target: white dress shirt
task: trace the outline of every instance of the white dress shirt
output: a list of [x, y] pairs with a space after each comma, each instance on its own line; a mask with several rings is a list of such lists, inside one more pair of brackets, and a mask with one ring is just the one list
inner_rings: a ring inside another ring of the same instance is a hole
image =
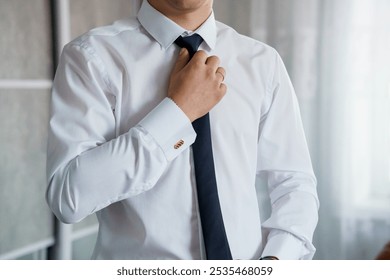
[[[54, 81], [48, 150], [47, 172], [48, 180], [47, 201], [55, 215], [64, 223], [75, 223], [94, 213], [98, 214], [99, 230], [93, 259], [205, 259], [197, 202], [191, 145], [197, 137], [188, 118], [167, 96], [168, 79], [180, 49], [173, 43], [178, 36], [189, 33], [153, 8], [147, 1], [144, 1], [137, 17], [117, 21], [113, 25], [94, 29], [73, 41], [64, 48]], [[265, 44], [239, 34], [231, 28], [215, 20], [213, 13], [196, 32], [205, 40], [200, 47], [210, 55], [217, 55], [226, 71], [227, 95], [210, 111], [213, 150], [220, 203], [233, 259], [257, 259], [262, 256], [273, 255], [283, 259], [311, 259], [315, 250], [311, 241], [317, 221], [318, 205], [316, 184], [302, 126], [297, 99], [281, 59], [275, 50]], [[260, 219], [255, 183], [257, 174], [267, 176], [272, 207], [271, 217], [262, 223]], [[173, 148], [181, 139], [185, 143], [178, 149]]]

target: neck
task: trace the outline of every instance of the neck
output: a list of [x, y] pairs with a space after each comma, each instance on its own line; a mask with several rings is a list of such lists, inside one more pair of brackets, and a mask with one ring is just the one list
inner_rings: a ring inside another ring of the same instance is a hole
[[182, 27], [187, 30], [193, 31], [200, 27], [207, 19], [210, 15], [212, 11], [212, 1], [204, 1], [202, 5], [192, 6], [176, 5], [175, 1], [163, 0], [148, 0], [151, 6]]
[[185, 29], [190, 31], [194, 31], [200, 27], [207, 19], [210, 16], [211, 12], [207, 13], [206, 13], [200, 17], [196, 20], [194, 20], [194, 16], [189, 13], [184, 16], [182, 15], [176, 17], [172, 16], [166, 16], [169, 18], [179, 25]]

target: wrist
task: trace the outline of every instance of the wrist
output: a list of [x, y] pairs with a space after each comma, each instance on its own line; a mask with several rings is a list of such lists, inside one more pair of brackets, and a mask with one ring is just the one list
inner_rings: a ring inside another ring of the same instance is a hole
[[173, 98], [170, 96], [168, 96], [169, 100], [170, 98], [172, 102], [175, 103], [175, 104], [179, 109], [183, 111], [183, 112], [187, 117], [190, 121], [191, 123], [197, 118], [193, 116], [194, 115], [190, 113], [190, 110], [186, 110], [184, 105], [181, 104], [180, 101], [175, 100], [175, 98]]

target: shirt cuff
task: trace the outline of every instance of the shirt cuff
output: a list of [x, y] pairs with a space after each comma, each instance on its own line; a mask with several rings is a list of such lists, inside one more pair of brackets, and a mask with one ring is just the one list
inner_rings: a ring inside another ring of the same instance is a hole
[[274, 256], [281, 260], [296, 260], [303, 259], [305, 255], [309, 253], [303, 241], [297, 238], [293, 235], [287, 232], [279, 230], [272, 230], [269, 235], [264, 249], [261, 257], [270, 256]]
[[168, 161], [171, 161], [179, 155], [180, 153], [193, 144], [196, 138], [196, 133], [194, 130], [190, 121], [183, 111], [169, 98], [165, 98], [162, 102], [151, 111], [139, 124], [142, 127], [151, 135], [163, 151]]

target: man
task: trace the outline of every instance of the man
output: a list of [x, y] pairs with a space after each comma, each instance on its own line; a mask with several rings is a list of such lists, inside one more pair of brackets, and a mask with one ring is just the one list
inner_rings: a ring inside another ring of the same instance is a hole
[[[315, 250], [311, 241], [317, 221], [318, 206], [316, 184], [302, 127], [297, 101], [286, 71], [278, 54], [269, 46], [238, 34], [231, 28], [214, 20], [211, 0], [144, 0], [137, 17], [119, 21], [110, 26], [95, 29], [68, 44], [64, 49], [54, 82], [48, 153], [48, 183], [47, 200], [55, 215], [64, 223], [75, 223], [96, 212], [99, 222], [99, 231], [93, 259], [209, 259], [206, 246], [203, 221], [201, 217], [193, 148], [199, 136], [191, 123], [209, 116], [215, 172], [221, 215], [230, 253], [232, 259], [311, 259]], [[256, 175], [267, 176], [272, 209], [271, 217], [261, 224], [256, 195], [255, 184]], [[176, 38], [194, 35], [202, 39], [198, 52], [192, 54], [185, 48], [180, 48]]]

